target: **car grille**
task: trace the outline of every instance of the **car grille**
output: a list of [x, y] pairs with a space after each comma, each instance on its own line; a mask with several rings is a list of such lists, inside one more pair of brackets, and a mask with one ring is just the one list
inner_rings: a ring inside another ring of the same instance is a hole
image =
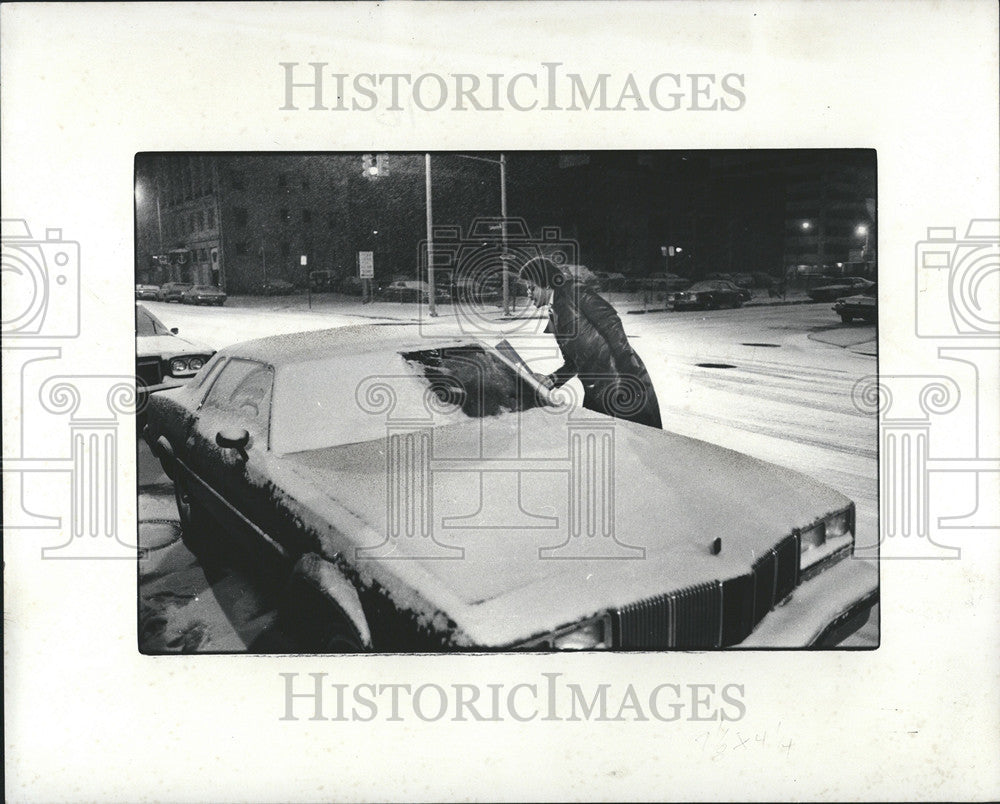
[[137, 359], [136, 370], [137, 382], [147, 387], [161, 383], [163, 378], [161, 363], [160, 358], [149, 358], [147, 359]]
[[799, 536], [794, 532], [754, 563], [749, 573], [722, 581], [708, 582], [643, 600], [612, 612], [614, 646], [618, 648], [655, 650], [671, 648], [690, 649], [715, 648], [737, 644], [746, 638], [767, 613], [788, 596], [799, 583]]

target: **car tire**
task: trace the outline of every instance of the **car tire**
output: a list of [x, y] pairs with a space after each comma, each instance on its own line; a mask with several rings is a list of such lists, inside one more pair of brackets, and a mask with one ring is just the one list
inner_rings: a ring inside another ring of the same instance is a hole
[[284, 590], [278, 609], [279, 626], [303, 652], [321, 654], [364, 653], [370, 650], [363, 643], [355, 627], [338, 604], [309, 583], [305, 583], [293, 576]]
[[740, 309], [743, 305], [743, 300], [740, 298], [736, 298], [733, 303], [733, 309]]
[[211, 519], [205, 508], [191, 494], [189, 484], [180, 467], [175, 467], [174, 478], [175, 499], [181, 526], [181, 538], [185, 546], [201, 561], [207, 563], [217, 563], [220, 557], [220, 550], [209, 535], [211, 531]]
[[840, 316], [842, 323], [847, 324], [851, 324], [853, 321], [853, 316], [849, 314], [845, 313], [841, 313]]

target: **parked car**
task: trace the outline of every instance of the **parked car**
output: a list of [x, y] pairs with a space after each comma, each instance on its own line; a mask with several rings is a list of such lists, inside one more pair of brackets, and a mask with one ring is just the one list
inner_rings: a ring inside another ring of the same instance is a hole
[[335, 290], [340, 280], [339, 275], [333, 271], [312, 271], [309, 276], [309, 286], [315, 292]]
[[695, 284], [686, 290], [674, 294], [673, 299], [674, 309], [678, 310], [697, 309], [718, 309], [724, 307], [739, 308], [752, 297], [750, 291], [739, 287], [731, 282], [723, 280], [707, 280]]
[[843, 323], [851, 323], [855, 318], [859, 318], [869, 323], [875, 323], [877, 319], [877, 284], [873, 284], [860, 294], [838, 299], [832, 308], [840, 317]]
[[[144, 436], [174, 483], [183, 539], [204, 561], [243, 560], [279, 591], [278, 624], [303, 652], [714, 648], [741, 644], [755, 629], [782, 634], [771, 639], [783, 647], [817, 644], [864, 621], [878, 597], [877, 570], [870, 562], [849, 561], [855, 538], [855, 507], [848, 498], [812, 478], [709, 443], [558, 403], [508, 347], [503, 352], [473, 337], [429, 343], [409, 326], [353, 327], [270, 337], [224, 348], [185, 387], [153, 395]], [[613, 454], [589, 445], [587, 461], [572, 459], [582, 440], [614, 439]], [[522, 481], [512, 496], [497, 477], [514, 471]], [[614, 495], [602, 496], [609, 477]]]
[[181, 303], [196, 305], [205, 305], [222, 306], [225, 302], [227, 298], [227, 294], [219, 288], [211, 285], [193, 285], [181, 295]]
[[157, 300], [160, 287], [159, 285], [151, 284], [135, 284], [135, 300]]
[[625, 289], [626, 279], [624, 274], [617, 272], [594, 271], [593, 274], [596, 277], [599, 290], [605, 292], [617, 292]]
[[180, 386], [192, 378], [216, 351], [202, 344], [180, 337], [177, 328], [168, 328], [143, 305], [137, 304], [135, 313], [136, 321], [136, 379], [137, 391], [136, 408], [140, 425], [144, 417], [144, 412], [149, 394]]
[[168, 282], [160, 286], [157, 296], [157, 300], [165, 302], [181, 302], [184, 293], [193, 288], [193, 283]]
[[292, 293], [295, 288], [294, 284], [286, 280], [280, 279], [269, 279], [260, 284], [260, 293], [267, 295], [288, 295]]
[[737, 273], [732, 276], [732, 282], [739, 287], [747, 289], [754, 287], [754, 277], [749, 273]]
[[859, 277], [843, 277], [828, 283], [824, 283], [807, 290], [807, 296], [816, 301], [833, 301], [840, 297], [863, 292], [873, 286], [875, 282]]
[[[338, 281], [336, 288], [340, 293], [350, 295], [360, 296], [363, 292], [363, 280], [355, 275], [347, 275]], [[374, 289], [378, 287], [372, 279]]]
[[429, 301], [429, 287], [427, 283], [419, 280], [398, 280], [392, 282], [382, 289], [381, 294], [385, 301], [410, 302]]

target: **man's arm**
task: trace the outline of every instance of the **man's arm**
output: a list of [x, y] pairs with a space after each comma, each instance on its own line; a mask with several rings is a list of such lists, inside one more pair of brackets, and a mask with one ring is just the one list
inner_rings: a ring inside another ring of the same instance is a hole
[[601, 335], [608, 345], [616, 370], [623, 375], [631, 374], [634, 369], [633, 351], [629, 343], [619, 316], [611, 304], [597, 294], [589, 291], [582, 291], [579, 298], [579, 310]]

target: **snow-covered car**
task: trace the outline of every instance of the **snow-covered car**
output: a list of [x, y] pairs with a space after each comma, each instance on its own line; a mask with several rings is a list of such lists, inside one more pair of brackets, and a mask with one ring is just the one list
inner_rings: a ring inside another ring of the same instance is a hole
[[725, 280], [706, 280], [692, 285], [686, 290], [672, 294], [673, 305], [675, 310], [699, 309], [718, 309], [724, 307], [740, 308], [744, 302], [750, 300], [752, 294], [749, 290], [739, 287], [732, 282]]
[[151, 284], [143, 284], [137, 283], [135, 286], [135, 300], [157, 300], [160, 287], [159, 285]]
[[227, 294], [218, 287], [211, 285], [193, 285], [182, 293], [180, 301], [185, 304], [198, 305], [222, 306], [225, 302], [227, 298]]
[[833, 301], [838, 298], [852, 294], [862, 293], [872, 287], [876, 283], [860, 277], [845, 277], [840, 279], [811, 288], [807, 290], [807, 294], [813, 301]]
[[869, 323], [875, 323], [877, 319], [877, 285], [874, 284], [859, 294], [837, 299], [832, 309], [839, 315], [843, 323], [851, 323], [857, 318]]
[[136, 374], [137, 394], [136, 409], [141, 413], [146, 407], [149, 394], [183, 385], [197, 374], [216, 351], [202, 344], [179, 337], [177, 328], [168, 328], [143, 305], [137, 304], [135, 313], [136, 319]]
[[190, 384], [152, 397], [145, 437], [174, 483], [184, 542], [207, 562], [236, 555], [249, 557], [282, 595], [278, 621], [306, 652], [439, 650], [684, 649], [725, 647], [753, 641], [787, 648], [815, 644], [862, 624], [877, 601], [877, 570], [868, 562], [852, 559], [856, 511], [851, 500], [814, 479], [712, 444], [585, 410], [539, 384], [506, 342], [495, 347], [474, 338], [429, 342], [404, 325], [354, 327], [270, 337], [221, 349]]
[[181, 302], [184, 294], [193, 287], [193, 283], [168, 282], [160, 286], [157, 295], [157, 300], [167, 302]]

